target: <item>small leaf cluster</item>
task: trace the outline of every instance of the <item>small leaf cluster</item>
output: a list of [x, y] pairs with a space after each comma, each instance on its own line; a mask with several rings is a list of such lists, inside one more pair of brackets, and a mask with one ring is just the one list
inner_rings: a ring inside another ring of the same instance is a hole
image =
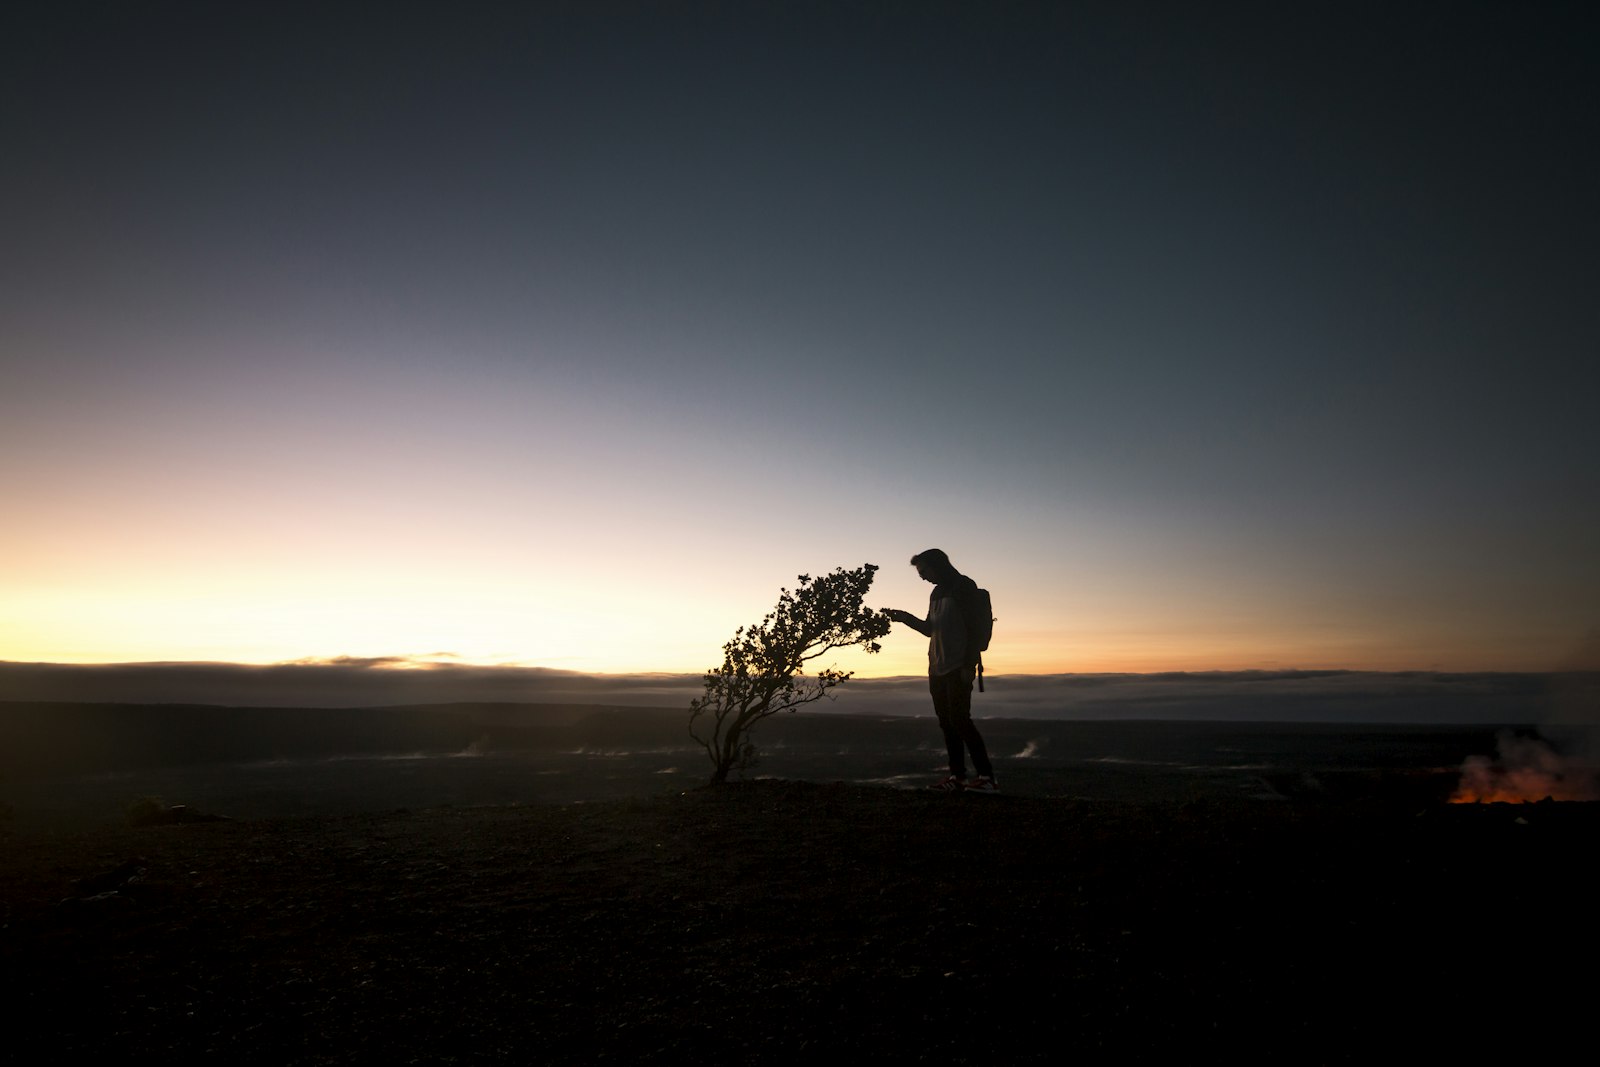
[[777, 606], [757, 624], [740, 627], [723, 648], [723, 664], [704, 675], [705, 692], [691, 703], [690, 734], [705, 748], [714, 768], [713, 782], [724, 781], [731, 770], [750, 766], [757, 756], [748, 734], [757, 721], [821, 698], [854, 674], [828, 667], [806, 674], [812, 662], [833, 651], [857, 645], [874, 654], [892, 624], [887, 616], [863, 605], [877, 568], [873, 563], [851, 570], [840, 568], [819, 577], [800, 574], [795, 590], [781, 589]]

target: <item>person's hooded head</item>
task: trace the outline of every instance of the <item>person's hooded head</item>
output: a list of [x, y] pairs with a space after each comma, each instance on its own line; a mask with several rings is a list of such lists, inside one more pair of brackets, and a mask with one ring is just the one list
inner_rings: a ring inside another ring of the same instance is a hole
[[956, 576], [958, 572], [954, 568], [945, 552], [936, 548], [930, 548], [913, 556], [910, 561], [924, 580], [937, 584], [944, 582]]

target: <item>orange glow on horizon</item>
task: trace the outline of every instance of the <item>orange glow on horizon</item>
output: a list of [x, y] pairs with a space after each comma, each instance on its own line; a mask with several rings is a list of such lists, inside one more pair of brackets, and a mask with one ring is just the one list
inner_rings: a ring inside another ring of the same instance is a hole
[[[460, 665], [524, 665], [594, 674], [699, 674], [719, 662], [722, 645], [739, 625], [759, 620], [794, 574], [767, 558], [733, 559], [694, 539], [665, 548], [673, 563], [632, 550], [620, 516], [592, 536], [576, 526], [532, 522], [457, 543], [452, 521], [436, 515], [425, 522], [338, 528], [313, 550], [284, 534], [289, 524], [257, 530], [238, 517], [186, 540], [176, 517], [108, 540], [86, 519], [55, 538], [39, 519], [10, 535], [19, 552], [0, 561], [0, 661], [53, 663], [217, 662], [262, 665], [348, 657], [367, 659], [441, 654]], [[989, 676], [1315, 669], [1373, 670], [1540, 671], [1558, 667], [1582, 621], [1554, 614], [1387, 617], [1365, 609], [1304, 619], [1300, 601], [1254, 600], [1222, 611], [1209, 587], [1176, 592], [1159, 584], [1092, 587], [1070, 575], [1013, 564], [984, 572], [999, 618], [985, 665]], [[863, 679], [923, 675], [927, 640], [898, 624], [877, 656], [843, 650], [832, 664]], [[883, 567], [868, 605], [921, 610], [929, 588], [907, 567]], [[841, 544], [794, 554], [801, 559], [886, 558]]]

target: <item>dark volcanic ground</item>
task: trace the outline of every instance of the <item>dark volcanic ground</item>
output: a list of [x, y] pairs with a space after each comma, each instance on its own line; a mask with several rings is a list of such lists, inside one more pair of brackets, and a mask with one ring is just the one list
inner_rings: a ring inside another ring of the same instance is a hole
[[[18, 829], [83, 828], [118, 818], [131, 800], [148, 795], [242, 818], [361, 813], [398, 808], [595, 801], [684, 791], [705, 781], [711, 767], [688, 735], [683, 709], [518, 705], [469, 705], [344, 709], [245, 709], [192, 706], [0, 704], [0, 804], [11, 804]], [[1421, 777], [1443, 798], [1454, 789], [1463, 759], [1496, 751], [1495, 730], [1483, 727], [1177, 722], [1090, 722], [982, 719], [981, 725], [1008, 793], [1037, 798], [1138, 801], [1363, 793]], [[918, 718], [798, 714], [761, 723], [755, 735], [762, 757], [750, 775], [916, 788], [943, 775], [944, 747], [931, 715]]]
[[[491, 795], [513, 783], [513, 756], [305, 764], [298, 803], [232, 820], [137, 827], [63, 806], [39, 814], [50, 783], [9, 784], [12, 812], [0, 834], [0, 950], [7, 1006], [44, 1050], [275, 1063], [684, 1060], [795, 1062], [824, 1057], [953, 1062], [1227, 1058], [1242, 1063], [1370, 1061], [1375, 1053], [1473, 1060], [1533, 1039], [1546, 1049], [1587, 1035], [1596, 929], [1591, 857], [1600, 815], [1595, 804], [1450, 806], [1444, 759], [1478, 735], [1224, 729], [1091, 739], [988, 723], [997, 750], [1009, 756], [1004, 797], [950, 796], [817, 776], [694, 790], [687, 753], [525, 755], [522, 797]], [[894, 780], [928, 771], [928, 751], [900, 755], [861, 723], [856, 753], [790, 740], [765, 769], [831, 766], [848, 778]], [[193, 769], [71, 779], [80, 791], [209, 781]], [[430, 805], [383, 811], [383, 769], [410, 770], [408, 790]], [[275, 796], [235, 766], [233, 797], [269, 808]], [[228, 790], [215, 782], [203, 794], [167, 796], [217, 811]]]

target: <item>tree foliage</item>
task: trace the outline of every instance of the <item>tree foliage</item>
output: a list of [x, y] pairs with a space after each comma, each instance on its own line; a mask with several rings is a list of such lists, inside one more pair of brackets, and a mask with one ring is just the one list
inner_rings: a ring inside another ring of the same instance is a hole
[[806, 674], [812, 661], [838, 649], [859, 645], [874, 654], [891, 625], [889, 617], [862, 605], [878, 567], [866, 564], [854, 570], [839, 569], [817, 578], [800, 574], [795, 590], [781, 589], [777, 606], [759, 624], [739, 628], [725, 646], [722, 666], [706, 674], [704, 693], [691, 703], [690, 734], [704, 747], [713, 765], [712, 783], [724, 782], [731, 770], [749, 767], [757, 758], [749, 732], [760, 720], [822, 698], [853, 675], [828, 667]]

